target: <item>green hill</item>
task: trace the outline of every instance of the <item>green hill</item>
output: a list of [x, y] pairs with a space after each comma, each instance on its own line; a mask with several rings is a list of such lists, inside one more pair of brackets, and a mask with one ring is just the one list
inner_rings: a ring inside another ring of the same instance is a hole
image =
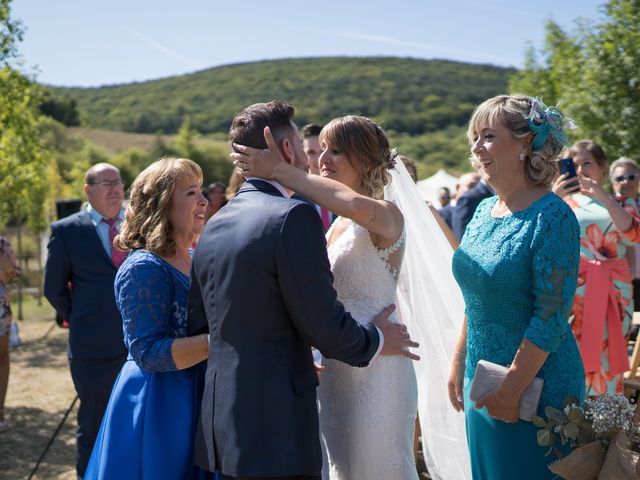
[[82, 126], [140, 133], [175, 133], [186, 115], [190, 116], [191, 126], [201, 133], [226, 132], [234, 115], [247, 105], [279, 98], [288, 100], [297, 107], [296, 121], [300, 125], [310, 122], [323, 123], [334, 117], [349, 113], [367, 115], [382, 123], [389, 130], [412, 136], [443, 130], [448, 127], [464, 125], [475, 105], [486, 98], [506, 91], [508, 78], [515, 70], [486, 65], [467, 64], [448, 61], [374, 57], [370, 58], [309, 58], [258, 62], [217, 67], [192, 74], [138, 83], [90, 88], [53, 88], [54, 94], [67, 95], [76, 101]]

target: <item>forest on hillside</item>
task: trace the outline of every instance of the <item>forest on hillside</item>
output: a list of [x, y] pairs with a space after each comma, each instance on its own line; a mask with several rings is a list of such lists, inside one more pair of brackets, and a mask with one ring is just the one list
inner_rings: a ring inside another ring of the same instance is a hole
[[190, 117], [191, 127], [203, 134], [227, 131], [231, 120], [242, 108], [253, 103], [283, 98], [297, 107], [297, 123], [325, 122], [334, 117], [350, 113], [369, 116], [384, 124], [388, 130], [413, 136], [444, 129], [452, 125], [464, 125], [475, 105], [486, 98], [506, 91], [509, 77], [515, 70], [486, 65], [476, 65], [447, 61], [376, 57], [372, 58], [309, 58], [258, 62], [217, 67], [192, 74], [139, 83], [91, 88], [55, 88], [54, 95], [76, 101], [81, 126], [142, 133], [176, 134], [186, 115]]
[[[459, 174], [469, 169], [464, 127], [474, 107], [485, 98], [505, 92], [513, 70], [487, 65], [476, 65], [449, 61], [383, 57], [357, 58], [335, 58], [306, 58], [258, 62], [218, 67], [186, 75], [138, 83], [88, 88], [62, 88], [46, 87], [41, 111], [65, 125], [149, 135], [186, 135], [195, 139], [210, 139], [223, 142], [233, 117], [247, 105], [278, 99], [286, 99], [296, 106], [296, 121], [300, 126], [309, 123], [324, 123], [332, 118], [346, 114], [366, 115], [381, 123], [400, 152], [417, 160], [420, 178], [429, 175], [442, 168]], [[159, 149], [142, 153], [139, 148], [119, 154], [119, 162], [127, 166], [127, 155], [138, 165], [141, 156], [151, 158]], [[227, 161], [220, 145], [216, 150], [216, 159], [208, 154], [191, 153], [212, 165]], [[217, 165], [216, 172], [227, 171], [226, 165]], [[207, 177], [211, 179], [219, 174], [212, 171]]]

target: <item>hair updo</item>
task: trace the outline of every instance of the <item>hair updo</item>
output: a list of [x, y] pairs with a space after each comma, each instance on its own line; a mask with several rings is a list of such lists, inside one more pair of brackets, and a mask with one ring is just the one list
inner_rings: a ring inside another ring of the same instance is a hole
[[[489, 125], [500, 124], [509, 129], [514, 138], [523, 138], [529, 135], [537, 135], [529, 125], [529, 118], [532, 108], [535, 108], [534, 99], [528, 96], [520, 95], [501, 95], [486, 100], [475, 109], [468, 126], [467, 135], [469, 143], [473, 144], [480, 130]], [[563, 144], [551, 130], [542, 145], [534, 150], [530, 147], [525, 159], [525, 174], [527, 179], [531, 184], [548, 188], [558, 173], [556, 158], [562, 150]]]
[[389, 182], [391, 177], [387, 170], [395, 160], [395, 154], [391, 151], [388, 138], [380, 126], [372, 120], [362, 116], [349, 115], [333, 119], [323, 128], [320, 134], [320, 140], [329, 143], [346, 156], [353, 167], [360, 171], [362, 178], [362, 184], [365, 194], [373, 198], [382, 198], [384, 189]]

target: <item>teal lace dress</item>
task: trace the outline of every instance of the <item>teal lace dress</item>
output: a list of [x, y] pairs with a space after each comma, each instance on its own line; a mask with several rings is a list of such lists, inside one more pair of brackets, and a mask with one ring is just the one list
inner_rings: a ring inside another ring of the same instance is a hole
[[486, 409], [476, 410], [468, 395], [477, 362], [482, 359], [506, 366], [511, 363], [522, 341], [526, 339], [550, 354], [538, 374], [545, 381], [538, 414], [548, 405], [561, 408], [566, 397], [571, 395], [581, 400], [585, 392], [585, 376], [579, 351], [568, 322], [576, 286], [579, 257], [579, 228], [575, 216], [569, 207], [553, 193], [548, 193], [525, 209], [501, 218], [491, 217], [491, 211], [498, 197], [488, 198], [480, 204], [453, 258], [453, 272], [464, 296], [467, 319], [467, 360], [465, 374], [465, 415], [473, 478], [479, 480], [545, 479], [554, 477], [546, 466], [553, 458], [544, 456], [547, 449], [536, 445], [537, 428], [530, 422], [520, 421], [512, 425], [494, 419], [487, 414]]

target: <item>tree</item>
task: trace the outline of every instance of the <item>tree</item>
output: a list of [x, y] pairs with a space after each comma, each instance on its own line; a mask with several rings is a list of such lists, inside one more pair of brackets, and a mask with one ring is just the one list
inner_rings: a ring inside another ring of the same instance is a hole
[[0, 131], [0, 198], [5, 199], [0, 204], [0, 224], [11, 220], [20, 224], [27, 222], [34, 231], [42, 231], [45, 227], [42, 207], [47, 190], [46, 173], [47, 161], [41, 150], [36, 118], [33, 113], [33, 100], [34, 88], [25, 77], [7, 66], [0, 70], [0, 123], [3, 127]]
[[182, 124], [171, 146], [178, 155], [188, 158], [199, 164], [203, 171], [204, 186], [214, 181], [221, 181], [226, 182], [233, 170], [233, 166], [228, 156], [230, 150], [224, 144], [216, 143], [205, 143], [205, 141], [198, 137], [198, 132], [191, 127], [190, 116], [185, 116]]
[[43, 96], [43, 98], [38, 107], [40, 112], [44, 115], [50, 117], [67, 126], [76, 126], [80, 125], [79, 116], [76, 106], [76, 101], [67, 95], [57, 96], [48, 91]]
[[577, 22], [575, 31], [569, 35], [553, 22], [547, 22], [545, 42], [540, 51], [530, 48], [527, 52], [524, 70], [514, 75], [510, 81], [510, 91], [542, 96], [549, 105], [559, 101], [563, 112], [575, 120], [579, 128], [573, 134], [574, 140], [578, 136], [593, 138], [604, 148], [610, 158], [624, 155], [636, 157], [640, 151], [640, 50], [640, 2], [636, 0], [609, 0], [605, 8], [605, 18], [599, 23], [584, 20]]
[[11, 61], [17, 57], [17, 43], [21, 41], [23, 36], [24, 31], [20, 21], [10, 19], [10, 6], [11, 0], [0, 0], [0, 66], [7, 66]]
[[[12, 68], [12, 63], [17, 57], [17, 43], [22, 37], [22, 29], [20, 23], [10, 18], [10, 0], [0, 0], [0, 199], [0, 226], [10, 221], [16, 225], [18, 234], [18, 258], [24, 259], [22, 244], [22, 225], [27, 223], [33, 231], [40, 232], [44, 230], [45, 226], [43, 206], [47, 191], [46, 172], [47, 163], [40, 146], [35, 108], [38, 91], [28, 78]], [[21, 286], [19, 287], [18, 300], [18, 319], [22, 318]]]

